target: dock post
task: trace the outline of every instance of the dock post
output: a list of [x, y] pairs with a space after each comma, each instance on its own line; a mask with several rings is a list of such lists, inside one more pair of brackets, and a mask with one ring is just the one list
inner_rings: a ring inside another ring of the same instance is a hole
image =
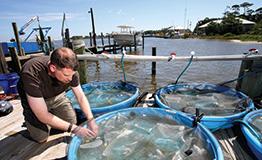
[[239, 90], [247, 95], [251, 98], [255, 98], [261, 97], [262, 93], [262, 75], [261, 71], [262, 65], [262, 60], [243, 60], [240, 67], [239, 76], [237, 77], [243, 77], [243, 78], [238, 80], [237, 84], [236, 89]]
[[110, 35], [108, 33], [108, 44], [110, 47], [111, 44]]
[[151, 75], [151, 83], [153, 87], [153, 90], [157, 90], [156, 76], [157, 75]]
[[142, 35], [142, 48], [144, 51], [144, 32]]
[[96, 42], [96, 38], [95, 27], [94, 20], [93, 11], [91, 7], [89, 12], [91, 15], [92, 28], [93, 36], [93, 42], [95, 48], [97, 46]]
[[89, 37], [90, 43], [90, 47], [92, 47], [92, 35], [90, 31], [89, 33]]
[[103, 47], [104, 45], [104, 38], [103, 40], [104, 37], [102, 31], [101, 33], [101, 42]]
[[[152, 75], [156, 75], [156, 62], [152, 62]], [[156, 56], [156, 47], [152, 47], [152, 56]]]
[[52, 41], [50, 36], [48, 36], [48, 41], [49, 51], [53, 51], [54, 49], [54, 45], [53, 47]]
[[16, 23], [14, 22], [12, 23], [14, 34], [15, 34], [15, 38], [17, 45], [18, 53], [20, 56], [24, 56], [25, 54], [23, 52], [20, 41], [18, 32]]
[[[83, 84], [87, 83], [88, 76], [87, 71], [87, 61], [85, 60], [79, 60], [79, 66], [78, 70], [80, 79], [80, 83]], [[85, 46], [80, 44], [85, 42], [84, 41], [83, 39], [76, 39], [78, 40], [74, 40], [72, 44], [75, 45], [77, 45], [74, 47], [73, 45], [74, 50], [73, 50], [77, 55], [81, 55], [84, 54], [85, 48]], [[80, 45], [80, 46], [76, 46], [78, 45]]]
[[116, 41], [114, 41], [113, 50], [113, 54], [116, 54]]
[[12, 63], [14, 71], [18, 73], [20, 73], [22, 66], [21, 68], [21, 64], [15, 47], [9, 47], [9, 50], [13, 64]]
[[4, 54], [2, 48], [2, 46], [0, 46], [0, 60], [1, 58], [0, 67], [0, 73], [8, 73], [9, 71], [8, 70], [8, 66], [6, 62]]
[[135, 52], [137, 50], [136, 46], [137, 47], [136, 39], [137, 33], [134, 35], [134, 48]]
[[73, 49], [73, 47], [70, 41], [70, 35], [69, 30], [67, 27], [65, 30], [65, 35], [66, 47], [71, 48], [69, 49]]

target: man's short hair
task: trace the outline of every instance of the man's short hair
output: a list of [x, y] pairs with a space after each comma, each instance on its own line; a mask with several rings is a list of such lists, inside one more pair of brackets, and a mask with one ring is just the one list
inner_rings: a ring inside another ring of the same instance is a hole
[[70, 68], [76, 71], [79, 65], [76, 55], [71, 49], [65, 47], [61, 47], [54, 50], [51, 55], [50, 60], [51, 64], [53, 64], [60, 68]]

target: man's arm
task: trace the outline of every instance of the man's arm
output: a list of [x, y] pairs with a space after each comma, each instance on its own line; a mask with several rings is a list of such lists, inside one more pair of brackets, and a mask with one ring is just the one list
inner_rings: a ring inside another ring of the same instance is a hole
[[[32, 96], [27, 95], [27, 98], [29, 105], [33, 112], [36, 116], [42, 123], [50, 125], [53, 128], [59, 129], [65, 131], [67, 131], [69, 127], [70, 123], [66, 121], [65, 121], [58, 117], [54, 115], [49, 112], [48, 111], [46, 104], [43, 98], [32, 97]], [[97, 131], [95, 134], [94, 131], [87, 128], [76, 126], [78, 125], [73, 125], [72, 128], [73, 133], [77, 135], [85, 137], [87, 136], [92, 137], [96, 137], [97, 135]], [[93, 121], [88, 123], [92, 123], [93, 126], [96, 126], [95, 122]], [[98, 132], [98, 129], [97, 130]]]
[[75, 87], [72, 87], [72, 91], [73, 91], [82, 110], [86, 116], [87, 118], [87, 123], [90, 129], [97, 135], [98, 135], [98, 131], [99, 129], [94, 119], [93, 114], [92, 114], [90, 105], [80, 85], [79, 85]]
[[43, 98], [33, 97], [27, 94], [27, 98], [29, 105], [33, 112], [35, 114], [39, 121], [43, 122], [42, 123], [50, 125], [53, 128], [59, 129], [64, 131], [68, 131], [67, 130], [69, 126], [69, 123], [54, 115], [49, 112], [48, 111], [46, 104]]
[[75, 96], [76, 97], [79, 104], [82, 110], [86, 116], [87, 120], [89, 120], [93, 118], [93, 114], [92, 114], [90, 105], [80, 85], [79, 85], [75, 87], [72, 87], [72, 91], [74, 92]]

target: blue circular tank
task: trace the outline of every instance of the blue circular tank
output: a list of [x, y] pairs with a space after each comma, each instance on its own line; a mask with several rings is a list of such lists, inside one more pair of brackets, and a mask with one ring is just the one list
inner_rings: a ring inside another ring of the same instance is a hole
[[[174, 110], [178, 112], [184, 112], [188, 115], [194, 118], [196, 109], [194, 105], [194, 107], [189, 106], [191, 107], [182, 108], [181, 105], [174, 100], [174, 105], [180, 109], [175, 109], [169, 106], [163, 99], [163, 95], [168, 94], [174, 94], [174, 97], [180, 91], [186, 94], [191, 94], [192, 89], [193, 90], [195, 91], [193, 96], [197, 96], [201, 94], [215, 93], [223, 95], [225, 97], [233, 98], [237, 98], [240, 99], [239, 104], [241, 103], [242, 108], [237, 112], [235, 113], [230, 113], [226, 115], [208, 115], [208, 113], [205, 113], [200, 122], [212, 131], [215, 131], [219, 129], [223, 129], [232, 127], [233, 125], [234, 120], [242, 118], [251, 110], [255, 108], [253, 103], [251, 99], [249, 99], [246, 95], [231, 88], [207, 83], [182, 83], [180, 84], [174, 84], [168, 85], [157, 90], [155, 94], [155, 101], [157, 105], [161, 108], [170, 109]], [[215, 105], [213, 104], [206, 104], [207, 106], [210, 105]], [[184, 102], [182, 98], [180, 102]], [[191, 109], [191, 113], [187, 111]], [[240, 107], [238, 105], [238, 103], [236, 107]], [[184, 100], [185, 101], [191, 101], [189, 100]], [[188, 89], [188, 93], [186, 93], [187, 91]], [[200, 108], [200, 112], [201, 114], [201, 110]], [[220, 111], [223, 112], [223, 110]]]
[[[109, 112], [125, 108], [133, 107], [132, 106], [136, 101], [136, 100], [139, 95], [139, 88], [138, 88], [134, 85], [133, 84], [120, 81], [116, 81], [118, 82], [93, 82], [81, 85], [82, 88], [89, 101], [90, 106], [93, 114], [96, 116]], [[71, 101], [73, 105], [73, 108], [77, 111], [78, 115], [81, 120], [85, 119], [85, 115], [83, 113], [80, 109], [80, 107], [74, 95], [72, 90], [69, 90], [66, 94], [67, 96]]]
[[245, 116], [241, 124], [241, 129], [247, 141], [247, 143], [249, 147], [257, 158], [260, 160], [262, 160], [262, 109], [258, 110], [256, 110], [249, 113]]
[[[183, 125], [191, 130], [192, 128], [194, 134], [198, 135], [198, 139], [205, 148], [210, 156], [211, 154], [211, 159], [216, 160], [223, 160], [223, 154], [218, 142], [211, 132], [205, 127], [201, 124], [197, 122], [197, 125], [193, 127], [193, 119], [189, 117], [184, 114], [173, 111], [160, 108], [141, 108], [139, 107], [135, 108], [131, 108], [123, 109], [105, 114], [96, 118], [96, 122], [100, 127], [100, 134], [113, 131], [105, 131], [109, 128], [108, 125], [108, 120], [116, 119], [120, 115], [125, 115], [120, 117], [130, 116], [129, 117], [137, 116], [138, 117], [156, 117], [160, 119], [162, 124], [166, 124], [171, 123], [175, 125]], [[81, 153], [81, 145], [83, 145], [83, 139], [77, 136], [73, 136], [72, 140], [69, 145], [68, 150], [68, 160], [78, 160]], [[102, 144], [106, 146], [106, 140], [103, 140]], [[160, 137], [152, 137], [153, 141]], [[112, 122], [116, 125], [119, 125], [119, 121], [118, 123]], [[101, 124], [103, 124], [105, 128], [101, 128]], [[148, 148], [144, 144], [142, 148]], [[120, 156], [116, 158], [118, 159], [124, 158]], [[173, 135], [176, 133], [165, 133]], [[111, 152], [111, 154], [118, 154], [115, 152]], [[139, 136], [139, 134], [135, 134], [135, 137]], [[127, 159], [133, 159], [132, 156]], [[169, 144], [163, 143], [164, 146]], [[151, 134], [156, 135], [150, 131], [151, 136]], [[138, 122], [142, 122], [139, 119]], [[114, 127], [112, 127], [114, 133]], [[84, 150], [82, 153], [86, 153]], [[196, 151], [192, 151], [190, 154]], [[142, 159], [146, 159], [143, 156]], [[138, 148], [137, 152], [140, 151]], [[130, 120], [125, 120], [128, 122]], [[116, 137], [121, 137], [120, 135]], [[136, 142], [131, 142], [132, 144]], [[83, 158], [88, 158], [87, 156]], [[86, 127], [86, 124], [83, 125]], [[96, 149], [96, 151], [98, 150], [100, 149]], [[94, 155], [98, 155], [97, 153]], [[95, 159], [97, 158], [91, 157]], [[155, 121], [159, 122], [158, 120]], [[144, 128], [141, 129], [144, 130]], [[146, 142], [149, 143], [151, 142]], [[142, 145], [137, 145], [140, 146]]]

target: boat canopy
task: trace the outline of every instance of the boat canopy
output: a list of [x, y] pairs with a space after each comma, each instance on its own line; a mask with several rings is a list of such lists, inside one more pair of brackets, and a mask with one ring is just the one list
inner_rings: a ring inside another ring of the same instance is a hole
[[120, 28], [120, 31], [123, 32], [130, 32], [132, 27], [133, 28], [135, 27], [132, 26], [124, 25], [120, 25], [116, 27]]

